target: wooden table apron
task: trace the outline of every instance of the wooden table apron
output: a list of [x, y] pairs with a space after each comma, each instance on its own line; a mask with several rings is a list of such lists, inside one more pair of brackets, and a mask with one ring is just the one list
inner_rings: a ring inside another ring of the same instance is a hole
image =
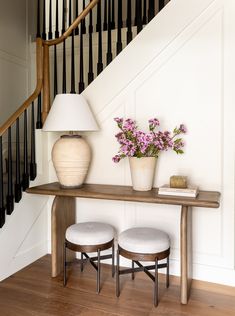
[[[81, 189], [62, 189], [58, 183], [52, 183], [34, 187], [27, 189], [27, 193], [47, 195], [55, 195], [52, 207], [51, 221], [52, 259], [52, 277], [55, 277], [61, 273], [63, 266], [63, 246], [66, 228], [75, 223], [76, 203], [76, 197], [126, 201], [175, 205], [181, 206], [180, 237], [180, 252], [181, 274], [181, 304], [187, 304], [190, 292], [192, 269], [192, 238], [191, 234], [192, 218], [192, 206], [200, 207], [219, 208], [220, 193], [211, 191], [200, 191], [197, 198], [192, 198], [165, 196], [158, 195], [158, 189], [154, 189], [146, 192], [134, 191], [131, 187], [111, 185], [85, 184]], [[69, 252], [68, 258], [72, 260], [75, 256], [75, 252]]]

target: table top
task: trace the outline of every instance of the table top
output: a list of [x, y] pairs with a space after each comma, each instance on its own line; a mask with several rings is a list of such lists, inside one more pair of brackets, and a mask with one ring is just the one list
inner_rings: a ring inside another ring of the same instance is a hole
[[49, 195], [67, 197], [91, 198], [94, 199], [117, 200], [123, 201], [138, 202], [150, 203], [163, 204], [175, 205], [192, 206], [200, 207], [217, 208], [220, 206], [220, 193], [215, 191], [199, 191], [198, 197], [194, 198], [177, 196], [168, 196], [158, 195], [158, 188], [154, 188], [150, 191], [137, 191], [133, 190], [131, 186], [110, 185], [96, 184], [84, 184], [81, 188], [73, 189], [61, 188], [59, 182], [55, 182], [32, 187], [29, 188], [25, 191], [32, 194]]

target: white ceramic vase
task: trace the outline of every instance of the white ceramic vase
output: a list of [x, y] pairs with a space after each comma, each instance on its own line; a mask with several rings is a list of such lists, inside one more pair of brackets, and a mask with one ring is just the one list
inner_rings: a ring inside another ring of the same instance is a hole
[[130, 166], [131, 174], [133, 189], [137, 191], [148, 191], [152, 189], [155, 171], [157, 158], [153, 157], [145, 157], [139, 158], [133, 157], [129, 157], [129, 162]]

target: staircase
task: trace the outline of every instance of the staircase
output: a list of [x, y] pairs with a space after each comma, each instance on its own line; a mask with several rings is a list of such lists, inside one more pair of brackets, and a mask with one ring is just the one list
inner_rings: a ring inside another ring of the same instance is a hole
[[[51, 201], [46, 197], [21, 193], [35, 177], [37, 184], [55, 180], [47, 151], [57, 138], [53, 132], [49, 135], [40, 131], [54, 97], [56, 93], [81, 92], [90, 104], [100, 126], [99, 133], [88, 133], [93, 153], [92, 162], [86, 182], [127, 185], [131, 184], [128, 161], [123, 161], [122, 165], [114, 166], [111, 158], [117, 147], [113, 136], [116, 131], [112, 117], [127, 115], [136, 119], [145, 129], [146, 120], [157, 114], [167, 128], [180, 121], [186, 122], [190, 132], [187, 136], [187, 151], [182, 159], [175, 159], [168, 152], [160, 159], [154, 186], [161, 185], [175, 172], [190, 174], [190, 181], [203, 184], [203, 188], [222, 191], [223, 198], [221, 209], [216, 212], [196, 211], [193, 217], [194, 233], [194, 278], [234, 286], [234, 166], [233, 145], [234, 125], [230, 122], [234, 114], [234, 53], [235, 7], [234, 0], [173, 0], [149, 23], [150, 19], [162, 9], [163, 1], [149, 1], [123, 0], [120, 6], [119, 0], [99, 1], [73, 1], [52, 0], [38, 1], [39, 13], [36, 43], [31, 43], [36, 47], [37, 63], [37, 77], [32, 66], [31, 78], [38, 77], [35, 91], [0, 128], [0, 227], [0, 249], [0, 282], [50, 251], [49, 209]], [[120, 231], [132, 225], [153, 225], [160, 226], [171, 234], [173, 241], [171, 267], [172, 274], [179, 274], [179, 241], [175, 237], [178, 233], [178, 216], [174, 216], [161, 206], [148, 206], [147, 211], [134, 203], [122, 204], [111, 202], [93, 202], [80, 199], [78, 203], [78, 220], [83, 221], [93, 218], [111, 223]], [[90, 18], [93, 29], [89, 33]], [[35, 154], [35, 135], [37, 145]], [[82, 8], [89, 5], [85, 12]], [[69, 19], [71, 6], [71, 24]], [[129, 42], [131, 32], [133, 40]], [[142, 10], [137, 10], [141, 4]]]
[[[37, 75], [37, 84], [34, 92], [0, 128], [0, 229], [5, 223], [7, 215], [11, 215], [14, 210], [15, 203], [19, 203], [22, 197], [22, 192], [28, 188], [31, 181], [35, 180], [37, 173], [37, 168], [35, 148], [35, 129], [41, 129], [49, 111], [52, 100], [59, 93], [82, 93], [95, 79], [132, 40], [155, 15], [165, 6], [168, 1], [160, 0], [100, 0], [76, 1], [54, 0], [44, 1], [37, 0], [37, 8], [36, 63]], [[53, 66], [49, 63], [53, 59]], [[61, 62], [59, 57], [61, 52]]]

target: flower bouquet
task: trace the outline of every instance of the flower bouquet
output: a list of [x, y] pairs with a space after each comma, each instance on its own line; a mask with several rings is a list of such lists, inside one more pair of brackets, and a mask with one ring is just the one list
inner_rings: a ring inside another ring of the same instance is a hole
[[156, 160], [162, 151], [173, 150], [178, 154], [182, 154], [184, 145], [183, 139], [178, 135], [186, 133], [186, 127], [182, 124], [178, 127], [174, 128], [173, 132], [156, 130], [160, 125], [159, 120], [156, 118], [149, 119], [148, 123], [149, 125], [149, 132], [140, 131], [135, 121], [131, 119], [115, 118], [116, 123], [121, 131], [115, 135], [117, 140], [120, 145], [119, 152], [112, 158], [115, 163], [118, 163], [122, 158], [129, 157], [133, 187], [136, 190], [151, 190], [153, 181], [153, 177], [156, 164]]

